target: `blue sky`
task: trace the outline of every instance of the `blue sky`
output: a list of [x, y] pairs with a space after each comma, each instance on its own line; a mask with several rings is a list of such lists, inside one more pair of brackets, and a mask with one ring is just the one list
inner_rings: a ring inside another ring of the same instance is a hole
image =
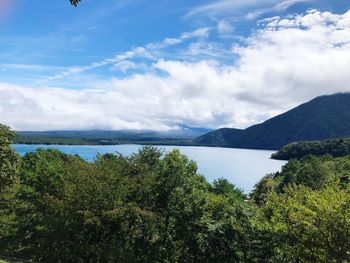
[[175, 129], [183, 125], [213, 128], [226, 126], [243, 128], [266, 119], [319, 95], [348, 91], [350, 87], [345, 72], [344, 58], [349, 55], [350, 28], [348, 11], [350, 5], [348, 0], [219, 0], [215, 1], [169, 0], [154, 1], [136, 0], [83, 0], [77, 9], [72, 7], [67, 0], [49, 0], [45, 3], [35, 0], [0, 0], [0, 91], [3, 95], [0, 101], [0, 120], [18, 130], [83, 129], [99, 128], [104, 129], [152, 129], [160, 130]]

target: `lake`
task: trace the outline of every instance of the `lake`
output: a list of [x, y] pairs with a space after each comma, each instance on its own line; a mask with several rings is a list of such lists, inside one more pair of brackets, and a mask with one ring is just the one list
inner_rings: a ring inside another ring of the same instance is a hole
[[[197, 162], [199, 173], [205, 176], [207, 180], [211, 182], [215, 179], [222, 177], [226, 178], [231, 182], [242, 189], [247, 193], [252, 190], [254, 186], [262, 177], [268, 173], [280, 171], [282, 166], [287, 162], [269, 159], [273, 151], [224, 148], [201, 147], [183, 146], [159, 146], [167, 151], [178, 148], [181, 152]], [[54, 148], [68, 154], [77, 154], [88, 161], [93, 160], [98, 153], [102, 154], [107, 153], [114, 153], [118, 152], [124, 155], [129, 155], [138, 151], [141, 145], [124, 145], [102, 146], [82, 146], [40, 145], [12, 145], [22, 156], [28, 152], [32, 152], [39, 148]]]

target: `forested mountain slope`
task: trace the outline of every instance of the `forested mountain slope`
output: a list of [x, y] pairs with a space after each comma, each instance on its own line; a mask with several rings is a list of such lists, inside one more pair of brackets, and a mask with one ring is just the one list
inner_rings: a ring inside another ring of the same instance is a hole
[[338, 94], [318, 97], [291, 110], [268, 120], [263, 123], [252, 126], [244, 130], [232, 129], [227, 128], [214, 131], [199, 137], [195, 141], [196, 144], [211, 146], [218, 146], [242, 148], [271, 149], [278, 149], [287, 144], [298, 141], [303, 141], [322, 140], [334, 138], [350, 137], [350, 93], [340, 93]]

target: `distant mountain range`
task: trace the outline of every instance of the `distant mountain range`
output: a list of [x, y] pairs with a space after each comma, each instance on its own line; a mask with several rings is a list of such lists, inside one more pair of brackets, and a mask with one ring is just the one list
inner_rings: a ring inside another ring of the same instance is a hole
[[121, 130], [117, 131], [105, 130], [58, 131], [17, 131], [17, 138], [15, 138], [15, 143], [26, 144], [52, 144], [85, 145], [107, 145], [131, 143], [168, 145], [192, 145], [194, 139], [201, 135], [205, 134], [213, 130], [210, 129], [190, 127], [188, 126], [182, 126], [178, 129], [160, 132], [158, 131], [148, 131], [142, 130], [138, 131], [132, 130]]
[[194, 144], [206, 146], [216, 146], [240, 148], [265, 149], [280, 149], [281, 147], [293, 142], [300, 141], [322, 140], [334, 138], [350, 137], [350, 93], [343, 93], [332, 95], [318, 97], [291, 110], [268, 120], [263, 123], [255, 125], [243, 130], [239, 129], [225, 128], [213, 131], [201, 136], [194, 140]]

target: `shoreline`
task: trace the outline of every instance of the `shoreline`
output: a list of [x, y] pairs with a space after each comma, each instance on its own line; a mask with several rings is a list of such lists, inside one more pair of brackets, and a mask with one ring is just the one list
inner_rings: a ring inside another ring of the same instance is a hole
[[110, 143], [106, 144], [100, 143], [96, 143], [91, 144], [87, 143], [53, 143], [37, 142], [33, 143], [21, 142], [14, 142], [13, 145], [28, 145], [28, 146], [32, 145], [55, 146], [85, 146], [89, 147], [94, 146], [118, 146], [127, 145], [156, 146], [170, 146], [193, 147], [213, 148], [236, 149], [245, 150], [249, 150], [256, 151], [254, 150], [267, 151], [276, 151], [276, 152], [280, 149], [258, 148], [252, 148], [234, 147], [218, 145], [208, 145], [184, 143], [174, 143], [158, 142], [152, 143], [154, 142], [144, 142], [126, 141], [122, 141], [124, 142], [116, 143]]

